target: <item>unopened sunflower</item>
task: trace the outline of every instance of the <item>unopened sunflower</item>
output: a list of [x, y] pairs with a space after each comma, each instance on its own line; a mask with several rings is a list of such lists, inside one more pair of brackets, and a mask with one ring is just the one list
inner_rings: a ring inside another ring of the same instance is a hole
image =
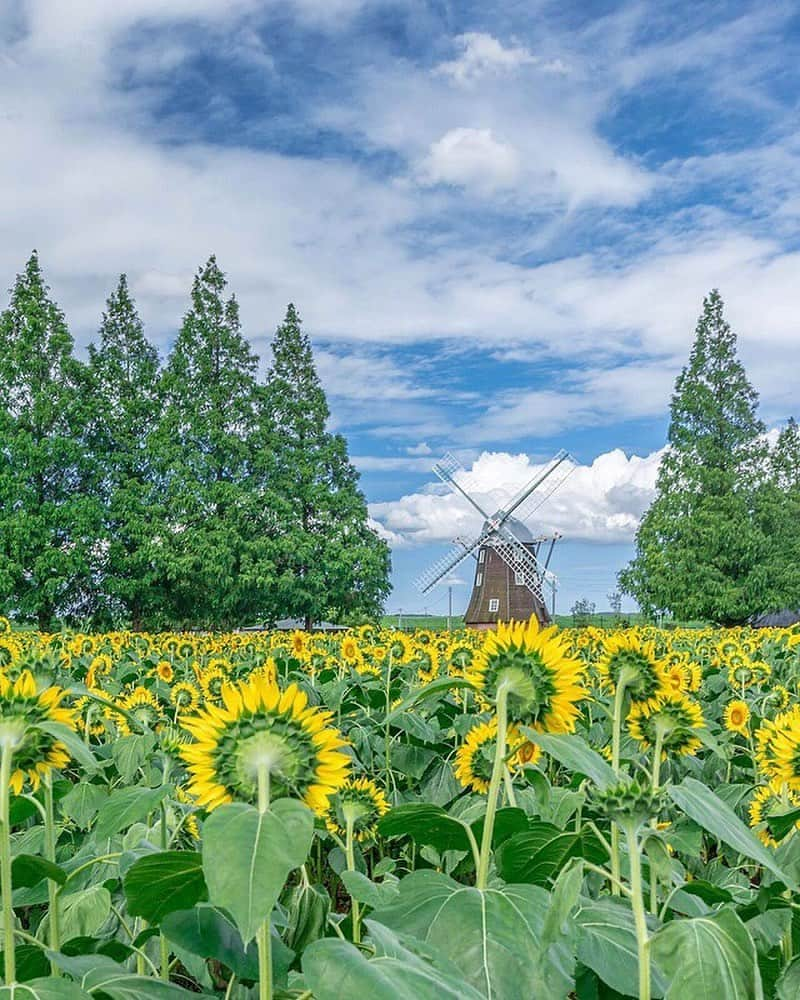
[[13, 683], [0, 673], [0, 747], [11, 754], [11, 769], [9, 784], [15, 794], [20, 795], [27, 778], [34, 790], [38, 788], [42, 777], [52, 769], [65, 767], [70, 756], [65, 745], [40, 728], [41, 724], [54, 722], [76, 730], [76, 711], [60, 705], [66, 692], [59, 687], [51, 686], [39, 692], [31, 672], [25, 669]]
[[307, 695], [292, 683], [283, 693], [274, 682], [255, 675], [246, 681], [225, 684], [222, 690], [222, 706], [211, 705], [192, 716], [183, 717], [180, 722], [198, 741], [181, 750], [191, 777], [188, 788], [199, 804], [209, 811], [231, 800], [257, 803], [259, 774], [267, 771], [272, 799], [287, 796], [301, 799], [320, 816], [327, 810], [329, 798], [347, 779], [350, 758], [340, 749], [347, 744], [337, 729], [329, 726], [331, 713], [308, 705]]
[[364, 777], [347, 779], [329, 800], [329, 808], [325, 815], [326, 826], [329, 831], [343, 838], [347, 835], [348, 824], [352, 824], [352, 835], [360, 842], [372, 840], [376, 834], [377, 821], [389, 810], [389, 804], [383, 791], [374, 781]]
[[558, 635], [555, 625], [542, 630], [534, 617], [527, 623], [499, 624], [497, 630], [489, 635], [475, 656], [465, 676], [482, 696], [495, 703], [501, 686], [508, 694], [508, 715], [511, 720], [531, 726], [541, 732], [568, 733], [573, 731], [580, 712], [580, 703], [588, 694], [583, 685], [584, 671], [583, 664], [566, 653], [566, 638]]

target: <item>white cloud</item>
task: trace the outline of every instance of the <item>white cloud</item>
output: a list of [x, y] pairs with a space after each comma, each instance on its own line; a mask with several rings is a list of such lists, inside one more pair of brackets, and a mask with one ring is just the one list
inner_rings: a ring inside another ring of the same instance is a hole
[[431, 145], [429, 154], [422, 164], [421, 173], [425, 182], [434, 184], [441, 183], [470, 187], [484, 194], [491, 194], [494, 190], [512, 187], [520, 173], [520, 158], [513, 146], [495, 138], [490, 129], [479, 129], [459, 127], [451, 130]]
[[425, 442], [421, 442], [417, 445], [408, 447], [405, 449], [407, 453], [412, 456], [429, 456], [433, 453], [431, 447]]
[[456, 83], [463, 84], [471, 83], [487, 75], [499, 75], [513, 71], [523, 65], [539, 62], [524, 46], [513, 45], [506, 47], [497, 39], [489, 34], [481, 32], [470, 32], [455, 37], [453, 42], [461, 49], [461, 53], [457, 59], [441, 63], [436, 69], [437, 73], [452, 78]]
[[[599, 456], [589, 465], [578, 465], [556, 492], [534, 515], [528, 525], [535, 531], [559, 531], [567, 539], [607, 543], [629, 541], [633, 538], [641, 516], [652, 501], [661, 450], [644, 457], [626, 456], [619, 448]], [[450, 541], [458, 536], [472, 537], [481, 530], [481, 517], [461, 496], [431, 485], [423, 491], [403, 496], [399, 500], [371, 504], [370, 513], [394, 539], [394, 545], [409, 545]], [[483, 452], [459, 478], [459, 484], [490, 514], [514, 495], [546, 466], [532, 461], [528, 455], [503, 452]]]

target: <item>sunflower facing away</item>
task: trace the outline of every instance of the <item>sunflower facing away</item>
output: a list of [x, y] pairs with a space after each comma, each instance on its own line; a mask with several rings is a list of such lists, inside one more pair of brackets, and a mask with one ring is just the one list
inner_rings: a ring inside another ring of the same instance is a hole
[[621, 633], [608, 637], [604, 642], [601, 657], [597, 665], [602, 685], [615, 690], [620, 683], [624, 683], [632, 703], [646, 702], [665, 694], [671, 689], [664, 664], [657, 656], [653, 643], [643, 641], [634, 634]]
[[362, 842], [373, 839], [376, 833], [377, 822], [389, 809], [389, 804], [383, 791], [375, 782], [367, 778], [348, 778], [330, 799], [325, 821], [328, 830], [342, 838], [346, 837], [348, 821], [352, 822], [353, 834], [356, 840]]
[[187, 763], [191, 778], [188, 788], [199, 804], [209, 811], [224, 803], [236, 800], [254, 803], [258, 800], [258, 773], [265, 767], [269, 769], [271, 798], [289, 796], [301, 799], [320, 816], [327, 812], [329, 797], [346, 781], [350, 760], [341, 748], [347, 744], [337, 729], [329, 726], [331, 713], [308, 705], [307, 695], [292, 683], [283, 693], [275, 683], [261, 676], [253, 676], [248, 680], [222, 686], [222, 706], [210, 705], [193, 716], [183, 717], [181, 723], [198, 741], [183, 748], [180, 754]]
[[63, 708], [60, 704], [66, 693], [61, 687], [51, 686], [38, 693], [36, 683], [30, 671], [24, 669], [14, 683], [0, 674], [0, 745], [12, 751], [12, 770], [9, 784], [13, 792], [20, 795], [27, 777], [34, 791], [38, 788], [42, 777], [52, 769], [64, 767], [70, 759], [65, 745], [39, 728], [39, 724], [49, 722], [59, 723], [75, 730], [77, 725], [75, 709]]
[[465, 676], [484, 697], [494, 702], [501, 682], [509, 689], [508, 711], [510, 719], [533, 727], [542, 732], [568, 733], [573, 731], [580, 712], [580, 702], [587, 694], [583, 684], [584, 668], [581, 662], [570, 657], [566, 651], [566, 638], [558, 635], [555, 625], [542, 630], [534, 616], [528, 623], [499, 624], [497, 631], [490, 634], [477, 652]]
[[765, 720], [761, 727], [756, 731], [756, 758], [761, 770], [767, 777], [786, 784], [791, 791], [800, 791], [800, 706], [796, 706], [777, 715], [774, 721]]
[[670, 692], [669, 694], [643, 703], [633, 703], [628, 718], [629, 733], [646, 749], [655, 745], [660, 732], [663, 761], [669, 753], [685, 755], [694, 753], [702, 744], [695, 731], [704, 726], [703, 714], [699, 705], [686, 695]]
[[[797, 807], [800, 803], [800, 794], [782, 788], [780, 782], [773, 781], [757, 790], [751, 802], [749, 810], [750, 826], [755, 829], [759, 838], [766, 846], [777, 847], [778, 845], [769, 828], [769, 818], [774, 815], [779, 815]], [[800, 822], [795, 824], [795, 829], [800, 829]]]

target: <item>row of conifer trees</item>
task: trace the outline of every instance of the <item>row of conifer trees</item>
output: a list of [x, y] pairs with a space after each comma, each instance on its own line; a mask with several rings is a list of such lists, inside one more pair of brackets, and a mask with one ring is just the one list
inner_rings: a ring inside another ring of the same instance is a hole
[[309, 623], [327, 617], [343, 620], [377, 614], [388, 591], [389, 551], [368, 524], [367, 508], [343, 438], [327, 431], [328, 406], [296, 308], [290, 305], [272, 343], [272, 360], [265, 378], [259, 378], [258, 360], [241, 330], [238, 306], [213, 255], [194, 277], [188, 311], [165, 361], [147, 338], [124, 274], [108, 299], [96, 339], [84, 360], [78, 359], [64, 314], [51, 298], [35, 251], [13, 286], [9, 304], [0, 317], [0, 611], [48, 630], [61, 622], [94, 627], [232, 626], [296, 616]]

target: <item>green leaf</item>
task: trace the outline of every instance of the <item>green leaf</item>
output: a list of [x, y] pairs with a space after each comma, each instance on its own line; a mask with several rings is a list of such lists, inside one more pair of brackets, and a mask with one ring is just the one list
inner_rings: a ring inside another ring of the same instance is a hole
[[766, 824], [772, 837], [778, 842], [782, 841], [800, 819], [800, 809], [795, 809], [788, 812], [770, 815]]
[[796, 1000], [800, 993], [800, 956], [785, 967], [776, 985], [776, 1000]]
[[616, 783], [616, 776], [610, 765], [596, 752], [577, 735], [542, 734], [528, 727], [522, 727], [524, 735], [573, 772], [586, 775], [601, 789], [605, 788]]
[[245, 943], [252, 940], [260, 926], [272, 911], [289, 873], [306, 861], [313, 837], [314, 817], [309, 808], [294, 800], [283, 799], [275, 801], [263, 814], [250, 804], [237, 803], [221, 806], [213, 811], [204, 824], [202, 856], [205, 876], [211, 902], [231, 913]]
[[0, 1000], [90, 1000], [90, 995], [74, 983], [67, 980], [51, 978], [41, 978], [22, 983], [0, 987]]
[[138, 770], [151, 754], [155, 745], [155, 736], [151, 733], [135, 734], [121, 737], [112, 744], [112, 757], [119, 773], [125, 783], [131, 783], [136, 775]]
[[[520, 808], [504, 808], [496, 810], [495, 821], [492, 838], [492, 846], [497, 847], [512, 836], [529, 829], [530, 823], [526, 813]], [[477, 843], [480, 844], [482, 840], [485, 816], [483, 816], [471, 824], [471, 828]]]
[[108, 792], [105, 787], [83, 781], [76, 784], [61, 801], [61, 808], [65, 816], [70, 819], [80, 828], [86, 830], [102, 805], [108, 797]]
[[64, 724], [50, 721], [38, 722], [37, 727], [64, 744], [73, 759], [89, 772], [96, 770], [98, 766], [96, 759], [87, 744], [78, 736], [76, 732]]
[[763, 993], [754, 944], [746, 928], [732, 909], [724, 909], [711, 916], [672, 921], [656, 933], [651, 940], [652, 955], [670, 980], [665, 1000], [683, 1000], [687, 997], [718, 997], [727, 1000], [762, 1000]]
[[574, 858], [563, 867], [552, 889], [550, 903], [542, 929], [542, 944], [545, 948], [556, 942], [562, 934], [564, 926], [573, 910], [577, 906], [583, 881], [583, 858]]
[[13, 859], [12, 866], [12, 883], [14, 888], [29, 887], [35, 886], [44, 879], [48, 878], [60, 885], [66, 881], [67, 875], [59, 866], [39, 856], [20, 854]]
[[232, 919], [218, 909], [208, 904], [201, 903], [190, 909], [171, 912], [162, 920], [161, 929], [164, 936], [174, 944], [196, 955], [217, 960], [231, 970], [241, 980], [256, 981], [258, 977], [258, 955], [256, 946], [252, 943], [246, 948]]
[[542, 931], [550, 900], [549, 894], [538, 886], [523, 885], [484, 890], [462, 886], [442, 873], [428, 870], [415, 872], [400, 881], [398, 901], [374, 912], [372, 919], [398, 932], [416, 938], [460, 968], [468, 986], [495, 1000], [518, 1000], [522, 996], [564, 997], [572, 987], [571, 957], [562, 945], [546, 949], [542, 941]]
[[410, 709], [427, 699], [455, 688], [471, 688], [473, 684], [461, 678], [447, 677], [440, 677], [418, 690], [413, 692], [401, 701], [384, 719], [384, 723], [391, 723], [399, 717], [404, 715]]
[[390, 878], [380, 883], [373, 882], [365, 875], [357, 871], [342, 871], [341, 876], [342, 881], [350, 896], [358, 901], [375, 909], [381, 906], [390, 905], [399, 895], [398, 880]]
[[587, 829], [563, 833], [559, 832], [551, 833], [555, 828], [550, 824], [533, 824], [530, 831], [518, 834], [505, 841], [497, 851], [496, 862], [499, 873], [507, 882], [545, 885], [555, 876], [571, 858], [580, 857], [595, 864], [606, 860], [606, 854], [597, 838]]
[[187, 1000], [198, 995], [187, 991], [174, 984], [143, 976], [135, 975], [108, 957], [98, 954], [68, 956], [62, 953], [48, 951], [48, 955], [54, 957], [60, 969], [75, 979], [78, 986], [90, 994], [96, 994], [116, 1000]]
[[96, 840], [103, 841], [144, 818], [158, 807], [168, 791], [167, 787], [151, 788], [131, 787], [114, 791], [100, 809], [95, 829]]
[[697, 780], [687, 777], [680, 785], [667, 787], [670, 797], [690, 818], [732, 848], [768, 869], [789, 888], [797, 892], [799, 887], [793, 878], [781, 869], [770, 850], [764, 846], [729, 806], [711, 790]]
[[378, 829], [381, 836], [388, 838], [407, 835], [412, 837], [418, 843], [435, 847], [438, 851], [455, 850], [467, 852], [471, 850], [466, 824], [447, 813], [443, 808], [425, 803], [413, 803], [396, 807], [384, 815], [379, 822]]
[[111, 895], [103, 885], [95, 885], [67, 896], [59, 896], [58, 903], [61, 939], [65, 942], [78, 937], [91, 937], [96, 935], [111, 914]]
[[207, 897], [207, 891], [200, 854], [192, 851], [166, 851], [143, 857], [136, 861], [125, 874], [123, 886], [130, 915], [142, 917], [150, 923], [159, 924], [164, 917], [172, 911], [188, 909]]
[[316, 941], [304, 953], [302, 963], [304, 977], [316, 1000], [337, 1000], [368, 997], [372, 1000], [483, 1000], [484, 994], [463, 982], [459, 976], [444, 973], [412, 952], [398, 945], [393, 955], [381, 955], [369, 959], [357, 948], [345, 941], [330, 938]]
[[[605, 898], [581, 905], [574, 918], [578, 930], [577, 943], [577, 957], [581, 963], [594, 971], [602, 981], [625, 997], [634, 997], [638, 991], [638, 951], [634, 920], [630, 907], [624, 903]], [[656, 998], [662, 997], [667, 986], [657, 966], [651, 962], [652, 995]]]

